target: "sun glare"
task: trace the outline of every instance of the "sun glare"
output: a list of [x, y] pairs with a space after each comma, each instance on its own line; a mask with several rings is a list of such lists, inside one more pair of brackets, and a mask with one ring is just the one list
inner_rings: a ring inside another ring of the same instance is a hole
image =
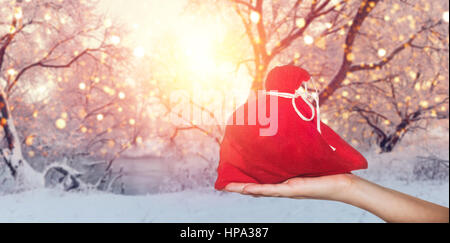
[[212, 37], [206, 33], [200, 33], [203, 31], [198, 31], [195, 33], [186, 33], [181, 39], [182, 48], [185, 50], [185, 54], [186, 60], [190, 70], [196, 72], [210, 73], [214, 71], [215, 67], [214, 41]]
[[145, 55], [145, 49], [142, 47], [140, 46], [135, 48], [133, 53], [135, 57], [140, 58], [144, 57]]
[[[148, 59], [157, 67], [151, 70], [152, 78], [160, 81], [160, 85], [169, 96], [172, 91], [184, 90], [193, 95], [193, 99], [197, 98], [194, 92], [199, 91], [215, 91], [219, 92], [233, 90], [249, 90], [251, 85], [251, 78], [245, 68], [237, 69], [237, 65], [241, 59], [244, 51], [241, 46], [233, 43], [240, 43], [242, 36], [233, 30], [237, 29], [236, 24], [228, 19], [224, 20], [222, 15], [209, 11], [181, 14], [184, 10], [184, 5], [176, 1], [146, 1], [147, 8], [136, 5], [130, 5], [131, 11], [125, 11], [130, 15], [125, 15], [121, 5], [110, 2], [104, 2], [105, 7], [112, 6], [117, 15], [121, 16], [129, 26], [133, 27], [129, 36], [114, 36], [109, 40], [111, 44], [119, 44], [131, 47], [133, 57], [144, 64]], [[252, 15], [253, 23], [258, 23], [261, 17], [255, 11]], [[247, 98], [249, 92], [243, 92], [242, 101]], [[159, 9], [149, 14], [146, 9], [153, 9]], [[127, 97], [118, 93], [119, 98]], [[129, 84], [134, 82], [125, 81]]]

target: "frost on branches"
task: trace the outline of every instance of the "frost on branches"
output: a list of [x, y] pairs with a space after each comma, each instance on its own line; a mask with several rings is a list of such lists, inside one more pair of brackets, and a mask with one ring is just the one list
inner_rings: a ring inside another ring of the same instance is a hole
[[[157, 39], [152, 41], [151, 53], [139, 48], [130, 51], [122, 42], [128, 38], [128, 31], [113, 20], [99, 14], [101, 10], [95, 1], [64, 0], [18, 1], [0, 1], [0, 101], [1, 117], [0, 192], [6, 188], [38, 186], [58, 186], [66, 190], [89, 188], [121, 192], [124, 162], [117, 159], [123, 156], [150, 156], [156, 160], [168, 159], [170, 174], [177, 175], [168, 182], [181, 189], [191, 185], [202, 185], [214, 177], [219, 147], [224, 131], [223, 121], [240, 102], [244, 103], [250, 90], [262, 89], [266, 73], [277, 65], [294, 64], [306, 68], [320, 85], [323, 121], [333, 127], [349, 142], [356, 146], [369, 147], [373, 145], [381, 152], [393, 152], [408, 134], [433, 127], [440, 120], [448, 123], [448, 43], [448, 2], [443, 0], [437, 1], [416, 0], [400, 1], [391, 0], [249, 1], [222, 0], [208, 1], [190, 0], [183, 18], [172, 20]], [[183, 112], [196, 109], [212, 124], [200, 124], [191, 117], [184, 117]], [[185, 106], [170, 96], [182, 90]], [[233, 103], [226, 96], [236, 90], [243, 92]], [[195, 91], [207, 91], [199, 96]]]
[[131, 51], [120, 45], [120, 35], [126, 31], [120, 28], [112, 21], [96, 13], [96, 4], [84, 1], [0, 1], [0, 17], [3, 21], [0, 26], [0, 89], [1, 121], [3, 142], [1, 146], [0, 163], [0, 192], [9, 188], [25, 189], [57, 183], [67, 190], [76, 189], [83, 186], [107, 190], [118, 172], [112, 171], [112, 164], [116, 158], [139, 140], [141, 121], [138, 115], [142, 106], [137, 99], [139, 94], [129, 87], [137, 84], [130, 82], [125, 82], [128, 71], [124, 68]]
[[245, 69], [252, 77], [254, 90], [262, 89], [265, 75], [273, 67], [280, 64], [293, 64], [301, 66], [310, 71], [321, 86], [320, 103], [324, 112], [323, 120], [341, 133], [350, 142], [355, 146], [374, 145], [382, 152], [392, 152], [406, 135], [433, 125], [439, 120], [448, 120], [449, 115], [448, 64], [449, 60], [448, 1], [432, 1], [420, 0], [398, 1], [393, 0], [383, 1], [377, 0], [269, 1], [258, 0], [254, 1], [225, 0], [206, 1], [190, 0], [189, 10], [198, 13], [207, 14], [219, 10], [233, 25], [234, 31], [246, 37], [247, 42], [244, 49], [241, 40], [238, 46], [243, 49], [235, 56], [238, 70]]

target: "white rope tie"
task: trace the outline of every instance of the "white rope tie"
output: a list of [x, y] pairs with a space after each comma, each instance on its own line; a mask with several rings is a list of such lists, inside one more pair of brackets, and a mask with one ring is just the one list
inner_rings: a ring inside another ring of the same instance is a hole
[[[310, 99], [314, 100], [316, 102], [317, 118], [317, 129], [320, 134], [322, 134], [321, 128], [321, 124], [320, 101], [318, 89], [313, 79], [311, 79], [313, 83], [316, 92], [312, 94], [308, 93], [308, 86], [306, 81], [304, 84], [304, 89], [300, 88], [296, 90], [295, 94], [280, 92], [273, 91], [265, 92], [266, 95], [275, 96], [288, 99], [292, 99], [292, 104], [294, 109], [298, 115], [301, 119], [307, 122], [313, 121], [316, 115], [314, 107]], [[301, 112], [298, 108], [296, 104], [296, 99], [301, 97], [305, 103], [309, 106], [312, 112], [311, 118], [306, 118]], [[337, 150], [333, 146], [329, 145], [332, 150], [335, 151]]]

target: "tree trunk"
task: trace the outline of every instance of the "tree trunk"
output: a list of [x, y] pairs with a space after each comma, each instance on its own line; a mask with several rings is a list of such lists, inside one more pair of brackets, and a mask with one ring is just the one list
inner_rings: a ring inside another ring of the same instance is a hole
[[401, 140], [400, 136], [396, 134], [397, 135], [392, 135], [381, 141], [379, 145], [381, 149], [382, 153], [389, 153], [393, 151], [396, 146], [400, 141]]
[[252, 91], [256, 91], [254, 92], [260, 91], [265, 89], [264, 85], [265, 81], [264, 79], [267, 71], [268, 70], [269, 60], [264, 59], [264, 64], [258, 64], [258, 62], [255, 66], [255, 76], [252, 85]]
[[416, 112], [411, 115], [413, 116], [403, 119], [401, 123], [397, 125], [395, 132], [382, 140], [381, 141], [379, 145], [382, 151], [382, 153], [389, 153], [393, 151], [395, 147], [399, 144], [403, 137], [407, 132], [408, 127], [411, 125], [411, 119], [417, 119], [421, 114], [420, 110]]
[[1, 125], [3, 129], [8, 147], [6, 152], [2, 149], [0, 149], [0, 154], [10, 170], [13, 177], [19, 182], [19, 186], [22, 186], [26, 188], [36, 187], [40, 187], [44, 185], [44, 179], [40, 172], [35, 171], [23, 157], [21, 145], [19, 137], [17, 133], [13, 118], [12, 118], [6, 94], [4, 92], [0, 87], [0, 111]]

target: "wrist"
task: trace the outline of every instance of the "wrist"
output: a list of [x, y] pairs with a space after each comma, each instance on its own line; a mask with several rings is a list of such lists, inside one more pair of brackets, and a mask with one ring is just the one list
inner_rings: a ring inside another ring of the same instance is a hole
[[382, 188], [374, 184], [359, 177], [354, 175], [350, 175], [349, 178], [350, 183], [342, 198], [341, 202], [360, 208], [364, 210], [372, 212], [375, 208], [377, 203], [376, 203], [379, 199], [379, 194]]
[[335, 200], [341, 202], [348, 204], [354, 205], [355, 204], [358, 197], [357, 195], [358, 195], [361, 190], [362, 184], [363, 184], [363, 180], [359, 177], [355, 175], [351, 174], [349, 174], [345, 175], [346, 179], [343, 182], [342, 189]]

